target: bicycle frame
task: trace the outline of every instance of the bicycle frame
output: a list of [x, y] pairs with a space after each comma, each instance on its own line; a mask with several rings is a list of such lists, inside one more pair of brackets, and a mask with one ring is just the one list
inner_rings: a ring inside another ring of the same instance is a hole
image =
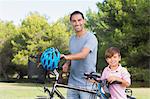
[[52, 88], [50, 92], [49, 89], [46, 87], [44, 87], [44, 92], [47, 92], [49, 96], [49, 99], [53, 99], [55, 93], [60, 99], [65, 99], [65, 98], [57, 88], [64, 88], [76, 90], [89, 93], [94, 94], [96, 94], [100, 97], [101, 96], [97, 94], [97, 92], [97, 90], [90, 90], [82, 88], [79, 88], [67, 85], [57, 83], [59, 75], [59, 73], [55, 70], [54, 69], [54, 73], [56, 77], [55, 83], [54, 83]]
[[93, 94], [97, 94], [97, 91], [84, 89], [85, 88], [79, 88], [67, 85], [62, 84], [58, 84], [56, 80], [51, 90], [50, 92], [48, 88], [44, 87], [44, 92], [48, 92], [48, 93], [50, 97], [48, 98], [52, 99], [54, 96], [55, 93], [60, 99], [65, 99], [65, 98], [57, 88], [64, 88], [76, 90], [89, 93]]

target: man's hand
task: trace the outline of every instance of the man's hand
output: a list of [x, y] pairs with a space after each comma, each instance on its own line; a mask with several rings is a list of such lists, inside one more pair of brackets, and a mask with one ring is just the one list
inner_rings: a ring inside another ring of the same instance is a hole
[[64, 54], [60, 54], [60, 58], [65, 58], [65, 55]]

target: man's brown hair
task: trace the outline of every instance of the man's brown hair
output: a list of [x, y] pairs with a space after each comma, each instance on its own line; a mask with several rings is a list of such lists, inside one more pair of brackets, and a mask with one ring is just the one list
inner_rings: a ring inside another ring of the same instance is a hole
[[118, 48], [114, 47], [112, 47], [108, 48], [105, 52], [105, 58], [111, 58], [114, 54], [118, 53], [119, 56], [121, 56], [120, 51]]

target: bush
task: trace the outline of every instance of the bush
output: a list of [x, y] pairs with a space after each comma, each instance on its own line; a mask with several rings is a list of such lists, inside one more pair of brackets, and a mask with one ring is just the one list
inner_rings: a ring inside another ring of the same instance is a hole
[[149, 69], [145, 69], [133, 67], [129, 67], [131, 68], [128, 68], [129, 73], [130, 71], [132, 81], [135, 82], [139, 81], [142, 82], [150, 82], [150, 73]]

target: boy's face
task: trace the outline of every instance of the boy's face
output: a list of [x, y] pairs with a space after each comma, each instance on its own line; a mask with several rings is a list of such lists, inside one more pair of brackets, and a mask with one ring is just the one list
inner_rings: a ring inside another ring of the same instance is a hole
[[115, 67], [119, 65], [119, 61], [121, 60], [121, 55], [120, 57], [118, 53], [115, 54], [111, 57], [106, 59], [107, 62], [110, 67]]

